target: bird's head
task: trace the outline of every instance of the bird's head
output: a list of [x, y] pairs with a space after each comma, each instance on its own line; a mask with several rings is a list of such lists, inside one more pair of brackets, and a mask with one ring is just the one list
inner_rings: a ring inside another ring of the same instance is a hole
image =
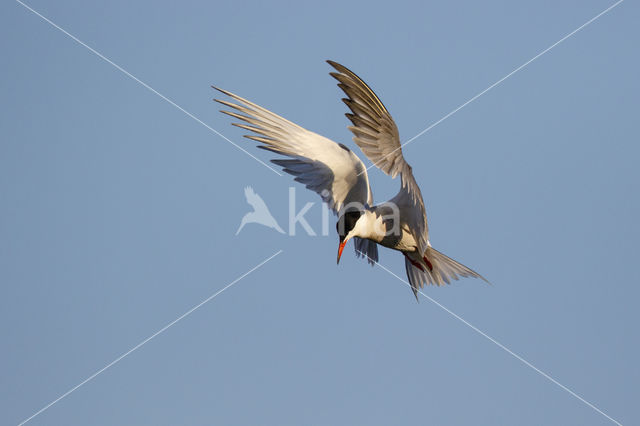
[[359, 210], [350, 210], [343, 213], [336, 224], [337, 232], [339, 236], [339, 246], [338, 250], [337, 263], [339, 263], [343, 250], [346, 244], [351, 238], [360, 236], [360, 226], [358, 226], [361, 218], [364, 217], [363, 212]]

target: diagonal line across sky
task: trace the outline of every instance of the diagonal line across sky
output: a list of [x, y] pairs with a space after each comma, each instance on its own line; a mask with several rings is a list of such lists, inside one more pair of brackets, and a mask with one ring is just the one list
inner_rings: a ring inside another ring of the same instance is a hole
[[149, 85], [132, 74], [116, 63], [73, 35], [28, 5], [20, 0], [16, 0], [16, 2], [42, 19], [58, 30], [66, 35], [73, 40], [87, 49], [94, 54], [120, 71], [128, 77], [135, 81], [173, 106], [229, 143], [278, 175], [282, 177], [281, 173], [240, 146], [232, 141], [217, 130], [210, 126], [194, 115]]
[[[528, 361], [504, 345], [452, 311], [419, 289], [417, 291], [431, 302], [476, 332], [490, 341], [522, 363], [547, 379], [609, 420], [617, 425], [622, 426], [622, 424], [582, 397]], [[411, 284], [384, 266], [377, 262], [374, 263], [406, 285], [411, 287]]]
[[283, 252], [283, 250], [280, 250], [275, 253], [258, 264], [222, 288], [199, 303], [133, 347], [102, 368], [97, 371], [64, 393], [24, 420], [20, 422], [18, 426], [22, 426], [54, 405], [108, 369], [113, 366], [132, 353], [195, 311], [207, 303], [212, 300], [247, 276], [267, 263]]
[[384, 161], [388, 156], [401, 149], [421, 136], [447, 119], [512, 76], [545, 54], [592, 23], [605, 14], [623, 2], [625, 0], [619, 0], [586, 22], [563, 37], [527, 61], [468, 100], [438, 120], [434, 122], [426, 128], [400, 145], [399, 147], [390, 152], [381, 159], [367, 167], [361, 174]]

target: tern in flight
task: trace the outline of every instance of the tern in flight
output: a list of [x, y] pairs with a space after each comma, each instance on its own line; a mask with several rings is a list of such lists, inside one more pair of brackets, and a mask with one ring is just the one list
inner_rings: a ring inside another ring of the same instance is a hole
[[420, 189], [413, 175], [411, 166], [404, 159], [397, 127], [389, 112], [368, 85], [349, 69], [333, 61], [327, 61], [337, 72], [330, 72], [347, 97], [342, 99], [350, 110], [346, 115], [353, 125], [349, 127], [354, 136], [353, 140], [373, 164], [393, 178], [400, 174], [401, 187], [397, 195], [385, 203], [374, 205], [366, 167], [359, 157], [347, 147], [301, 127], [255, 104], [228, 91], [213, 87], [239, 103], [215, 99], [220, 103], [234, 110], [222, 112], [244, 122], [232, 124], [253, 133], [245, 137], [261, 143], [258, 147], [289, 158], [270, 160], [298, 181], [317, 193], [339, 217], [336, 227], [339, 235], [338, 262], [348, 241], [353, 239], [357, 257], [364, 256], [372, 265], [378, 262], [377, 244], [402, 252], [405, 257], [406, 273], [415, 296], [425, 284], [443, 285], [461, 277], [477, 277], [489, 282], [476, 272], [436, 250], [430, 245], [425, 207]]

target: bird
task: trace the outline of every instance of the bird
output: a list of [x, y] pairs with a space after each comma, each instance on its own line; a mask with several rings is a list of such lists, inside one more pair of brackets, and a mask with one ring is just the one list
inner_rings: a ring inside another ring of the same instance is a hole
[[252, 206], [254, 210], [244, 215], [241, 221], [241, 223], [236, 233], [237, 236], [247, 223], [257, 223], [268, 227], [274, 229], [283, 235], [285, 233], [270, 212], [263, 199], [254, 191], [252, 187], [247, 186], [244, 192], [247, 203]]
[[211, 86], [231, 99], [213, 99], [231, 110], [219, 111], [240, 121], [231, 124], [250, 132], [245, 137], [259, 143], [257, 147], [282, 156], [271, 161], [322, 198], [338, 217], [336, 228], [339, 239], [337, 259], [338, 264], [344, 248], [350, 239], [354, 241], [356, 256], [365, 258], [372, 266], [378, 263], [378, 245], [401, 252], [404, 256], [406, 274], [414, 295], [418, 300], [418, 291], [426, 285], [442, 286], [462, 277], [475, 277], [490, 283], [478, 273], [435, 249], [430, 243], [425, 204], [411, 167], [404, 158], [398, 129], [390, 113], [372, 89], [350, 69], [329, 59], [327, 63], [334, 69], [330, 73], [346, 96], [342, 100], [350, 110], [345, 114], [352, 124], [348, 128], [352, 133], [354, 142], [371, 162], [391, 178], [400, 177], [400, 189], [394, 198], [374, 206], [372, 191], [366, 167], [361, 159], [348, 147], [304, 128], [260, 106], [229, 91]]

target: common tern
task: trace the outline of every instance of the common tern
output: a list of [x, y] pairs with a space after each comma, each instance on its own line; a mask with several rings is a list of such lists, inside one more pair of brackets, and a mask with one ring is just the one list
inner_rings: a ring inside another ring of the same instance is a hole
[[378, 262], [378, 245], [403, 252], [408, 279], [416, 299], [418, 290], [426, 284], [443, 285], [461, 277], [475, 277], [488, 281], [478, 273], [434, 249], [430, 244], [425, 207], [420, 189], [413, 175], [411, 166], [404, 159], [397, 127], [389, 112], [370, 87], [354, 73], [344, 66], [329, 60], [328, 64], [336, 70], [330, 73], [347, 97], [342, 99], [351, 112], [345, 114], [352, 123], [348, 128], [354, 135], [353, 140], [372, 163], [393, 178], [400, 174], [401, 187], [397, 195], [385, 203], [374, 205], [367, 169], [361, 159], [346, 146], [303, 128], [258, 105], [228, 91], [211, 86], [239, 103], [216, 99], [220, 103], [234, 110], [222, 112], [244, 122], [232, 124], [253, 133], [244, 136], [260, 143], [258, 147], [287, 157], [271, 160], [296, 180], [317, 193], [339, 217], [336, 226], [339, 235], [338, 264], [347, 241], [353, 240], [357, 257], [365, 257], [372, 265]]

